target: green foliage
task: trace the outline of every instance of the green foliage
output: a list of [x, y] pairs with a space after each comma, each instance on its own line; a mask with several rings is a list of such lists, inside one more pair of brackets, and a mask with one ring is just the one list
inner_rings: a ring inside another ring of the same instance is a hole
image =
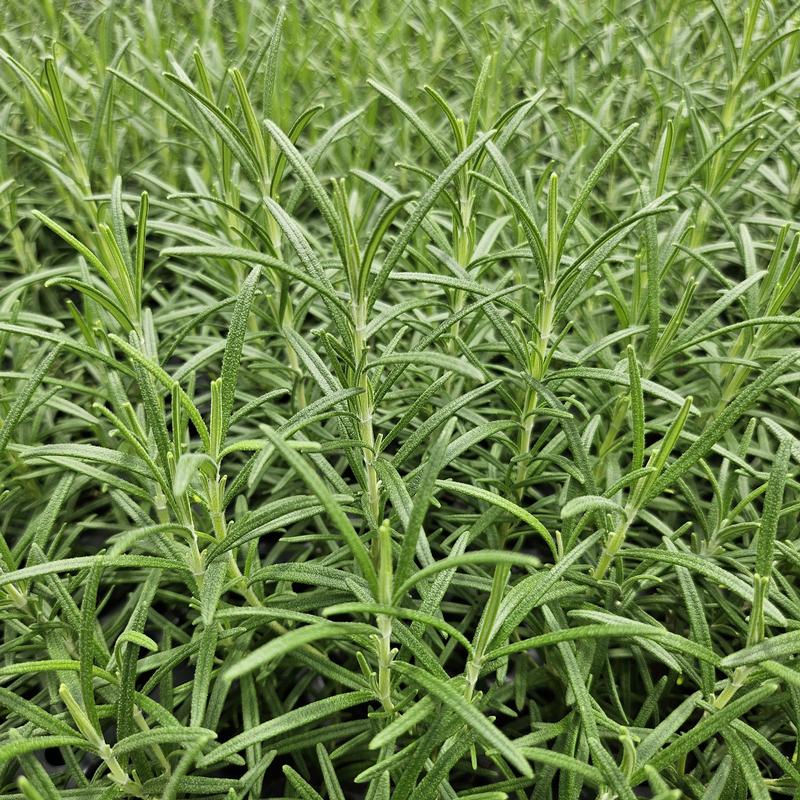
[[800, 4], [782, 0], [541, 3], [537, 2], [341, 3], [68, 2], [6, 0], [0, 11], [0, 797], [12, 799], [372, 800], [634, 800], [734, 800], [800, 797], [800, 527], [800, 366], [800, 147]]

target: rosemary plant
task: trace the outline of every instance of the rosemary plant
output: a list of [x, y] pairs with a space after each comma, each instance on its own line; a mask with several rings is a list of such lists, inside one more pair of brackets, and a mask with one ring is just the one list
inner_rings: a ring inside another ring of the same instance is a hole
[[800, 526], [800, 314], [800, 34], [800, 4], [783, 0], [530, 3], [464, 0], [340, 3], [74, 2], [5, 0], [0, 15], [0, 796], [13, 800], [264, 800], [743, 799], [800, 798]]

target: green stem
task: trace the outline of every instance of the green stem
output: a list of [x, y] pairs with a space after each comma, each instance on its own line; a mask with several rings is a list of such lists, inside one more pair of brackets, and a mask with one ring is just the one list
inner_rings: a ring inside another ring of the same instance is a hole
[[[371, 387], [365, 370], [360, 368], [356, 385], [362, 390], [357, 399], [359, 430], [362, 443], [362, 454], [366, 479], [367, 500], [371, 523], [377, 525], [380, 511], [380, 497], [377, 472], [375, 468], [375, 441]], [[376, 619], [379, 633], [376, 649], [378, 668], [377, 695], [386, 713], [394, 714], [394, 708], [391, 698], [391, 653], [392, 617], [379, 614]], [[372, 541], [372, 557], [378, 568], [379, 583], [378, 590], [378, 601], [382, 604], [391, 605], [393, 593], [393, 580], [391, 535], [388, 521], [384, 520]], [[362, 300], [352, 305], [354, 328], [354, 363], [359, 367], [368, 345], [365, 335], [367, 311], [366, 303]]]
[[740, 688], [744, 685], [747, 677], [752, 670], [752, 667], [746, 666], [736, 668], [732, 677], [714, 702], [715, 709], [720, 710], [731, 701]]
[[[484, 655], [494, 633], [494, 626], [505, 591], [510, 571], [508, 565], [500, 564], [495, 567], [492, 585], [485, 613], [481, 620], [473, 653], [466, 665], [466, 698], [471, 699], [480, 673]], [[515, 476], [515, 499], [519, 503], [523, 500], [526, 469], [525, 458], [529, 453], [539, 394], [531, 387], [526, 385], [517, 444], [517, 466]], [[529, 368], [533, 377], [539, 381], [543, 377], [547, 367], [548, 346], [553, 327], [555, 306], [549, 284], [537, 314], [539, 321], [539, 335], [535, 343]], [[500, 549], [504, 546], [510, 529], [508, 525], [503, 525], [500, 530]]]
[[[359, 429], [363, 446], [362, 453], [366, 476], [368, 503], [373, 522], [377, 524], [380, 507], [380, 499], [378, 487], [378, 477], [374, 466], [375, 448], [375, 439], [373, 421], [372, 395], [366, 371], [362, 369], [359, 374], [357, 385], [362, 391], [357, 397]], [[367, 349], [367, 341], [365, 337], [367, 308], [366, 302], [353, 302], [354, 337], [353, 338], [355, 363], [357, 367]], [[373, 556], [377, 556], [377, 544], [373, 543]]]
[[602, 580], [621, 547], [624, 542], [626, 534], [631, 522], [631, 518], [629, 517], [618, 527], [607, 540], [600, 558], [594, 572], [594, 578], [597, 580]]
[[[394, 714], [394, 707], [391, 698], [391, 669], [392, 653], [391, 649], [392, 627], [392, 619], [389, 615], [378, 614], [376, 620], [379, 631], [377, 646], [378, 674], [378, 697], [387, 713]], [[384, 520], [380, 527], [376, 538], [379, 547], [378, 572], [378, 600], [381, 605], [391, 605], [394, 588], [391, 531], [388, 520]]]
[[509, 564], [499, 564], [495, 569], [492, 585], [485, 613], [481, 620], [476, 642], [472, 654], [467, 662], [466, 671], [467, 684], [466, 689], [466, 695], [467, 701], [471, 699], [479, 676], [486, 650], [494, 633], [494, 626], [502, 601], [510, 570]]

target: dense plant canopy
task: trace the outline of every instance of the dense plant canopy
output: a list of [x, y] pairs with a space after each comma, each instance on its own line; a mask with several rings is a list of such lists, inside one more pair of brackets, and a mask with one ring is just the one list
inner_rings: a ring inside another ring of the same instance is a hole
[[800, 547], [798, 463], [800, 459], [800, 222], [800, 4], [774, 0], [658, 0], [654, 2], [296, 2], [6, 2], [0, 8], [0, 599], [0, 797], [30, 800], [144, 798], [444, 800], [739, 799], [800, 798]]

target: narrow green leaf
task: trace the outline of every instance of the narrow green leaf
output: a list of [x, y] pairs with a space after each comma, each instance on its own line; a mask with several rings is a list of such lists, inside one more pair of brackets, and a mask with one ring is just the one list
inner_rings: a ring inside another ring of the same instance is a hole
[[238, 752], [255, 743], [262, 742], [282, 735], [301, 726], [310, 725], [348, 708], [370, 701], [373, 697], [372, 692], [362, 691], [355, 691], [340, 694], [313, 702], [280, 715], [224, 742], [198, 761], [198, 766], [205, 768], [222, 760]]
[[487, 502], [505, 511], [526, 523], [545, 540], [554, 558], [557, 558], [557, 552], [554, 540], [548, 531], [538, 519], [515, 503], [493, 492], [471, 485], [449, 480], [437, 480], [436, 485], [441, 488]]
[[257, 264], [251, 271], [242, 285], [234, 308], [224, 352], [221, 374], [222, 384], [222, 429], [223, 437], [227, 430], [234, 403], [237, 379], [242, 352], [247, 330], [247, 323], [256, 290], [261, 268]]
[[350, 639], [354, 636], [369, 636], [377, 633], [377, 629], [370, 625], [354, 623], [320, 622], [290, 631], [274, 639], [250, 653], [230, 667], [223, 674], [224, 680], [233, 681], [259, 668], [297, 648], [321, 639]]
[[438, 197], [450, 182], [469, 161], [489, 140], [494, 132], [490, 131], [481, 135], [471, 144], [451, 161], [418, 201], [413, 212], [394, 241], [392, 245], [370, 287], [368, 298], [368, 307], [372, 308], [390, 275], [402, 256], [414, 233], [433, 206]]
[[12, 433], [22, 418], [36, 390], [42, 382], [52, 366], [62, 346], [58, 345], [48, 352], [16, 395], [14, 402], [3, 420], [0, 430], [0, 455], [5, 450], [11, 438]]
[[451, 685], [435, 678], [421, 669], [408, 664], [398, 663], [393, 666], [402, 675], [444, 704], [474, 730], [479, 739], [490, 748], [495, 749], [524, 775], [530, 777], [533, 773], [527, 760], [508, 737], [482, 714], [471, 703], [465, 702], [463, 695]]
[[[777, 688], [777, 683], [768, 682], [733, 700], [723, 708], [706, 717], [689, 731], [681, 735], [671, 744], [653, 756], [648, 763], [653, 769], [661, 770], [694, 750], [720, 731], [724, 731], [732, 721], [741, 717], [751, 708], [771, 696]], [[632, 782], [638, 783], [645, 779], [641, 768], [633, 775]]]
[[264, 433], [270, 442], [303, 481], [316, 495], [341, 534], [376, 597], [377, 597], [377, 576], [367, 551], [347, 516], [335, 499], [333, 494], [300, 454], [290, 448], [282, 436], [271, 428], [265, 426]]

